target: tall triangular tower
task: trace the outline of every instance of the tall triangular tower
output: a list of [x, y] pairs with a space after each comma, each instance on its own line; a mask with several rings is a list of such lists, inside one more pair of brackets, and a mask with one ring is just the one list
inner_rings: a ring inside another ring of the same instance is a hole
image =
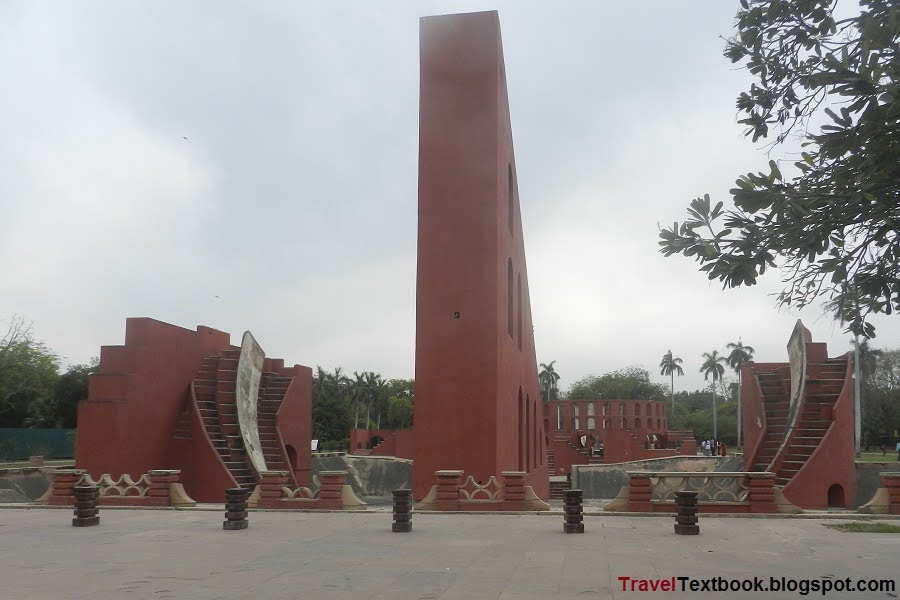
[[491, 12], [424, 17], [420, 23], [420, 95], [415, 436], [414, 463], [414, 495], [418, 501], [430, 490], [436, 470], [461, 470], [481, 483], [506, 471], [526, 471], [526, 483], [544, 500], [549, 492], [543, 417], [539, 390], [520, 209], [498, 13]]

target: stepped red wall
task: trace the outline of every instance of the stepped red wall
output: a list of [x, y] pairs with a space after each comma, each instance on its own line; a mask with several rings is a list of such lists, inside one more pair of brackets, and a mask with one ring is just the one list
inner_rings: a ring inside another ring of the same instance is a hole
[[[101, 347], [99, 371], [90, 377], [88, 399], [79, 402], [75, 461], [78, 468], [87, 470], [95, 478], [107, 472], [115, 477], [126, 473], [135, 477], [154, 469], [181, 469], [181, 481], [189, 495], [199, 501], [222, 501], [225, 488], [236, 485], [215, 449], [210, 444], [198, 412], [190, 399], [190, 386], [205, 356], [216, 355], [233, 348], [229, 334], [202, 325], [193, 331], [149, 318], [128, 318], [126, 322], [125, 345]], [[278, 370], [295, 378], [283, 400], [277, 418], [277, 430], [284, 443], [295, 446], [297, 457], [294, 472], [301, 484], [309, 484], [311, 420], [311, 370], [307, 367], [282, 368], [281, 361], [274, 360]], [[190, 439], [174, 439], [173, 434], [185, 408], [190, 410]]]
[[[286, 454], [296, 482], [299, 486], [310, 486], [312, 481], [311, 466], [311, 447], [312, 425], [311, 421], [312, 403], [312, 371], [309, 367], [298, 365], [288, 368], [279, 364], [268, 367], [280, 375], [294, 377], [282, 401], [276, 417], [276, 430]], [[293, 448], [293, 454], [288, 450]]]
[[420, 20], [420, 91], [418, 255], [416, 305], [416, 380], [414, 468], [414, 497], [420, 500], [435, 482], [435, 470], [460, 469], [482, 482], [509, 469], [529, 472], [525, 483], [544, 499], [549, 491], [525, 255], [498, 13], [479, 13], [426, 17]]
[[78, 404], [76, 451], [76, 467], [86, 469], [93, 477], [105, 473], [139, 475], [153, 469], [173, 468], [170, 461], [169, 449], [174, 428], [188, 399], [189, 386], [194, 373], [200, 366], [203, 356], [230, 348], [230, 336], [226, 333], [202, 325], [193, 331], [148, 318], [130, 318], [126, 320], [125, 346], [101, 346], [99, 372], [89, 378], [89, 398]]

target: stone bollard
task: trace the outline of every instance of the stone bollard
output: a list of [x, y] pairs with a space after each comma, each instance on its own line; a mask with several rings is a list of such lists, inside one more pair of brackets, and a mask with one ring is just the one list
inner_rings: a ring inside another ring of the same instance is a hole
[[574, 489], [564, 491], [564, 533], [584, 533], [583, 514], [582, 504], [583, 492], [579, 489]]
[[226, 511], [225, 513], [226, 519], [223, 523], [223, 529], [228, 530], [238, 530], [248, 528], [247, 511], [247, 499], [249, 494], [247, 489], [238, 487], [226, 489]]
[[393, 490], [393, 515], [392, 532], [411, 532], [412, 526], [411, 520], [412, 498], [412, 491], [408, 489]]
[[675, 491], [675, 502], [677, 511], [675, 528], [675, 533], [681, 535], [695, 535], [699, 534], [699, 529], [697, 515], [697, 491]]
[[99, 525], [99, 511], [98, 504], [100, 491], [97, 486], [85, 485], [79, 485], [74, 487], [74, 517], [71, 524], [75, 527], [85, 527]]

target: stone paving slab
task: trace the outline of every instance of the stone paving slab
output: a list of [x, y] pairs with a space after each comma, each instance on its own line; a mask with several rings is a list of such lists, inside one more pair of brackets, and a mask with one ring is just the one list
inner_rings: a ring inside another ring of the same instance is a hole
[[[622, 591], [619, 578], [720, 577], [868, 578], [900, 578], [900, 535], [840, 533], [822, 526], [826, 520], [750, 519], [700, 519], [700, 536], [675, 536], [672, 516], [585, 516], [585, 535], [563, 535], [561, 516], [415, 514], [412, 534], [391, 533], [388, 513], [305, 513], [251, 512], [247, 531], [222, 531], [223, 514], [207, 511], [103, 510], [99, 527], [72, 528], [70, 510], [0, 509], [0, 598], [18, 600], [147, 598], [204, 600], [322, 598], [326, 599], [493, 598], [721, 598], [725, 597], [800, 598], [798, 593], [745, 593], [685, 592], [648, 594]], [[833, 598], [889, 598], [898, 596], [882, 593], [829, 594]]]

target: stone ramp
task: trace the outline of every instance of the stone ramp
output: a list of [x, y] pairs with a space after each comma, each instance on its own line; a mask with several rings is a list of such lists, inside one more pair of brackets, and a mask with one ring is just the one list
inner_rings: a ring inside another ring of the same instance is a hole
[[312, 472], [314, 477], [324, 471], [348, 471], [347, 483], [352, 487], [355, 494], [361, 498], [375, 498], [390, 497], [394, 489], [410, 489], [412, 484], [412, 460], [391, 457], [348, 455], [343, 454], [323, 455], [314, 454], [312, 458]]
[[6, 469], [0, 470], [0, 503], [22, 503], [31, 502], [39, 498], [49, 489], [51, 480], [40, 468], [25, 468], [21, 469]]

